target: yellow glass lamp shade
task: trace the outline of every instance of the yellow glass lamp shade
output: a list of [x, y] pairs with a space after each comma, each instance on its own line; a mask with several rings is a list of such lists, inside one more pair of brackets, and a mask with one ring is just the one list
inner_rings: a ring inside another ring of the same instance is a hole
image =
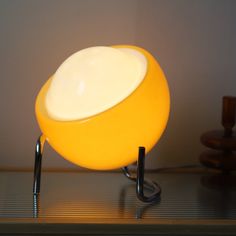
[[[58, 70], [44, 85], [41, 89], [37, 97], [35, 107], [37, 120], [44, 137], [52, 147], [58, 153], [67, 160], [75, 164], [86, 168], [98, 170], [107, 170], [114, 169], [126, 166], [136, 161], [138, 153], [138, 146], [144, 146], [148, 152], [160, 138], [166, 126], [169, 114], [170, 104], [169, 89], [164, 75], [159, 65], [152, 55], [145, 50], [136, 46], [124, 45], [113, 46], [113, 47], [89, 49], [86, 51], [80, 51], [75, 55], [74, 59], [68, 59]], [[93, 63], [96, 64], [96, 53], [98, 52], [110, 61], [98, 59], [99, 68], [95, 74], [91, 71], [86, 71], [85, 63], [93, 68]], [[114, 77], [110, 79], [113, 68], [110, 64], [117, 64], [122, 63], [122, 68], [115, 68], [114, 73]], [[69, 63], [77, 65], [78, 73], [71, 72]], [[108, 63], [108, 72], [106, 72], [106, 79], [102, 78], [105, 63]], [[65, 83], [67, 74], [70, 79], [70, 84]], [[76, 60], [80, 60], [82, 64], [78, 65]], [[130, 79], [129, 87], [125, 81]], [[76, 93], [71, 92], [76, 86]], [[118, 49], [123, 51], [120, 55]], [[113, 53], [118, 56], [113, 58]], [[88, 55], [92, 55], [92, 61]], [[133, 54], [132, 58], [127, 55]], [[137, 79], [131, 81], [132, 77]], [[54, 94], [50, 92], [55, 90]], [[86, 77], [87, 73], [90, 77]], [[102, 81], [101, 85], [98, 81]], [[134, 59], [134, 56], [139, 59]], [[124, 83], [121, 81], [125, 79]]]

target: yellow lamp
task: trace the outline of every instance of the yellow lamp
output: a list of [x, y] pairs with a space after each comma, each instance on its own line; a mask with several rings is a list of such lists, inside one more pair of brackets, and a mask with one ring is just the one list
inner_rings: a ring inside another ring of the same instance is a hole
[[70, 162], [89, 169], [106, 170], [118, 168], [129, 165], [137, 160], [137, 147], [141, 146], [145, 146], [148, 152], [153, 147], [160, 137], [164, 130], [168, 119], [170, 102], [168, 86], [164, 75], [156, 60], [145, 50], [139, 47], [124, 45], [120, 45], [115, 48], [130, 48], [136, 50], [145, 56], [147, 60], [147, 68], [145, 76], [139, 86], [127, 97], [122, 101], [108, 109], [102, 112], [83, 119], [70, 121], [59, 121], [50, 117], [45, 107], [45, 98], [50, 85], [53, 79], [53, 75], [44, 85], [38, 95], [35, 106], [36, 115], [38, 123], [43, 134], [50, 145], [63, 157]]
[[[100, 170], [110, 170], [126, 166], [137, 161], [137, 150], [139, 146], [144, 146], [148, 152], [160, 138], [166, 126], [169, 114], [170, 104], [170, 99], [168, 85], [163, 72], [158, 63], [150, 53], [139, 47], [127, 45], [119, 45], [110, 47], [96, 47], [82, 50], [64, 62], [58, 70], [44, 85], [37, 96], [35, 107], [36, 117], [43, 135], [40, 139], [42, 145], [45, 139], [54, 150], [67, 160], [75, 164], [89, 169]], [[95, 72], [90, 68], [96, 68]]]

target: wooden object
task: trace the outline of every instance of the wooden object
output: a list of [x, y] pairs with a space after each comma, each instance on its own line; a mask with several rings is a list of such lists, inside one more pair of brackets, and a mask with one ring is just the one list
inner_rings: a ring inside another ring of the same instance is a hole
[[200, 157], [200, 162], [204, 165], [210, 168], [214, 168], [222, 170], [224, 173], [228, 173], [229, 171], [236, 170], [236, 132], [232, 130], [235, 124], [236, 112], [236, 97], [228, 96], [223, 96], [222, 117], [222, 124], [225, 130], [217, 130], [211, 131], [204, 133], [201, 137], [201, 143], [207, 147], [212, 148], [203, 152]]

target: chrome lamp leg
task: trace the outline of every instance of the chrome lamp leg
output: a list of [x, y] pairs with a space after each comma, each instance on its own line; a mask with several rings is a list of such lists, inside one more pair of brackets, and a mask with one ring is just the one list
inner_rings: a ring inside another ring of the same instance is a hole
[[[128, 167], [127, 166], [122, 168], [123, 171], [125, 176], [136, 183], [136, 193], [139, 200], [143, 202], [152, 202], [159, 201], [160, 199], [161, 190], [160, 186], [156, 183], [152, 181], [146, 179], [145, 181], [144, 177], [145, 163], [145, 148], [143, 147], [139, 147], [139, 153], [137, 167], [137, 174], [134, 178], [131, 174]], [[33, 194], [35, 195], [39, 195], [40, 191], [41, 170], [43, 149], [45, 143], [45, 139], [44, 135], [40, 135], [37, 141], [35, 151], [35, 160], [34, 173], [33, 190]], [[148, 189], [152, 191], [152, 194], [149, 196], [145, 196], [144, 193], [144, 188]]]
[[[136, 182], [136, 193], [139, 200], [143, 202], [155, 202], [160, 200], [161, 189], [159, 185], [156, 183], [152, 181], [145, 179], [147, 180], [144, 179], [145, 161], [145, 147], [139, 147], [139, 152], [137, 166], [137, 172], [136, 176], [131, 175], [131, 174], [128, 167], [127, 166], [122, 168], [124, 175], [129, 179], [135, 182]], [[144, 188], [148, 189], [152, 191], [152, 194], [149, 196], [145, 196], [144, 192]]]
[[45, 141], [45, 139], [44, 135], [40, 135], [37, 141], [35, 149], [35, 159], [34, 174], [33, 189], [33, 193], [34, 195], [38, 195], [40, 193], [40, 189], [41, 171], [42, 159], [43, 149]]

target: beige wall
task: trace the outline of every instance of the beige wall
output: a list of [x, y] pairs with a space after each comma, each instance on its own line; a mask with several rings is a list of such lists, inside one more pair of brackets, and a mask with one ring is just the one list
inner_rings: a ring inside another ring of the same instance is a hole
[[[167, 77], [170, 87], [172, 100], [171, 115], [167, 130], [162, 139], [149, 155], [147, 166], [151, 168], [196, 163], [202, 148], [199, 142], [199, 135], [206, 130], [220, 127], [221, 97], [226, 94], [236, 95], [236, 13], [236, 1], [222, 0], [76, 0], [0, 0], [0, 69], [1, 73], [0, 80], [0, 168], [29, 168], [33, 167], [35, 141], [40, 132], [34, 117], [34, 100], [40, 88], [49, 76], [53, 74], [62, 61], [71, 54], [83, 48], [96, 45], [129, 44], [136, 44], [149, 50], [159, 61]], [[61, 158], [47, 146], [43, 166], [50, 168], [77, 168]]]

